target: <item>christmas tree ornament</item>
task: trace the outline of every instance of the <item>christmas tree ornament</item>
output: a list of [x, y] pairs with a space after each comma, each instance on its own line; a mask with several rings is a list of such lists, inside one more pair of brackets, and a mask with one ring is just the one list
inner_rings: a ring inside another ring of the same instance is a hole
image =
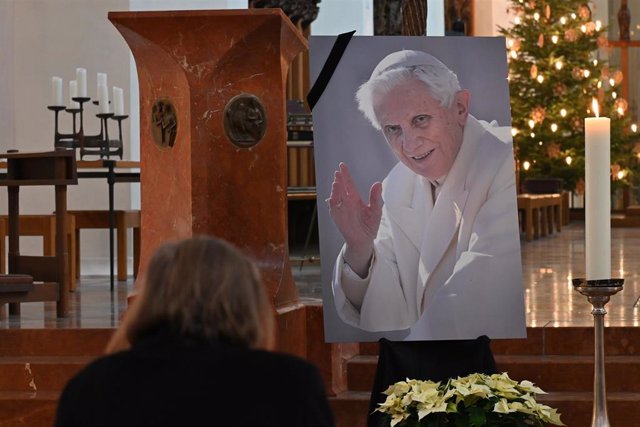
[[586, 20], [592, 19], [591, 18], [591, 11], [587, 4], [582, 4], [578, 10], [578, 13], [581, 19]]
[[536, 106], [532, 111], [531, 116], [532, 120], [536, 123], [541, 123], [545, 118], [546, 114], [546, 110], [544, 107], [540, 106]]
[[578, 35], [575, 29], [571, 28], [567, 30], [566, 30], [564, 34], [565, 39], [570, 42], [575, 42], [577, 39]]
[[547, 145], [547, 156], [552, 159], [556, 159], [556, 158], [560, 157], [561, 154], [560, 145], [554, 142], [552, 143]]
[[538, 75], [538, 68], [536, 64], [533, 64], [530, 69], [530, 75], [532, 79], [536, 79]]
[[616, 85], [619, 85], [623, 80], [623, 75], [622, 71], [619, 70], [615, 70], [613, 74], [613, 79]]
[[575, 66], [572, 70], [572, 75], [573, 79], [577, 80], [581, 79], [582, 75], [582, 71], [580, 68], [576, 67]]

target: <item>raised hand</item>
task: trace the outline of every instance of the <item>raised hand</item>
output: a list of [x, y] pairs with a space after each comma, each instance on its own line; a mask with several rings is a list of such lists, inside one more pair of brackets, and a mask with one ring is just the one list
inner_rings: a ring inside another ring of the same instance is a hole
[[364, 277], [368, 269], [373, 250], [373, 242], [377, 234], [381, 219], [382, 211], [382, 184], [378, 182], [374, 183], [370, 189], [368, 205], [364, 203], [357, 191], [346, 164], [340, 163], [339, 170], [335, 172], [330, 196], [328, 200], [331, 216], [346, 242], [345, 260], [355, 272]]

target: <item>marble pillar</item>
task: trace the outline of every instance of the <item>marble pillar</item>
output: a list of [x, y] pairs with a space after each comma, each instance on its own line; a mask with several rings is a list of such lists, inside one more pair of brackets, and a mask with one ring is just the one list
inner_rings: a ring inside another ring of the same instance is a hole
[[142, 241], [140, 271], [144, 271], [151, 254], [163, 241], [200, 234], [210, 234], [226, 239], [241, 248], [257, 262], [270, 295], [276, 306], [283, 306], [298, 299], [290, 270], [287, 240], [286, 119], [285, 92], [287, 70], [292, 59], [307, 47], [306, 42], [280, 9], [143, 12], [110, 12], [108, 17], [129, 44], [135, 58], [140, 90]]

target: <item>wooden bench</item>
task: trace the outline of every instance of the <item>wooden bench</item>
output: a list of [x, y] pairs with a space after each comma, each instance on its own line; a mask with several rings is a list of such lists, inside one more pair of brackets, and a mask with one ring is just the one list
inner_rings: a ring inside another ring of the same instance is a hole
[[521, 194], [517, 196], [517, 203], [518, 209], [522, 214], [522, 225], [528, 242], [536, 238], [543, 237], [554, 232], [554, 225], [557, 232], [561, 231], [563, 221], [562, 216], [562, 196], [559, 194]]
[[[19, 236], [37, 236], [42, 237], [43, 245], [43, 256], [55, 256], [56, 216], [52, 215], [20, 215], [19, 220]], [[75, 290], [76, 284], [76, 238], [73, 232], [75, 225], [75, 219], [73, 215], [67, 214], [67, 245], [69, 253], [68, 266], [70, 289], [71, 291]], [[7, 273], [5, 262], [6, 253], [5, 240], [8, 235], [8, 216], [4, 215], [0, 217], [0, 273]]]
[[[133, 259], [134, 277], [137, 277], [141, 241], [140, 214], [140, 210], [115, 210], [115, 225], [117, 245], [117, 277], [118, 281], [123, 281], [127, 280], [128, 273], [127, 264], [127, 229], [133, 228]], [[80, 230], [85, 229], [109, 229], [109, 211], [101, 210], [69, 210], [68, 212], [74, 215], [75, 219], [75, 237], [77, 250], [76, 253], [76, 272], [78, 278], [80, 275]]]

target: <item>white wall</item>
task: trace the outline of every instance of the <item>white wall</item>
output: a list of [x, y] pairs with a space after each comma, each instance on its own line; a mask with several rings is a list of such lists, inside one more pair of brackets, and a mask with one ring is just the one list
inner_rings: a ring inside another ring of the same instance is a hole
[[508, 27], [512, 19], [507, 12], [507, 8], [510, 3], [506, 0], [475, 0], [474, 7], [474, 30], [475, 36], [499, 36], [498, 27]]
[[319, 4], [319, 13], [317, 18], [311, 25], [311, 35], [336, 35], [351, 31], [356, 30], [355, 36], [373, 35], [373, 0], [322, 0]]
[[[14, 6], [12, 2], [0, 1], [0, 77], [0, 115], [0, 132], [2, 136], [0, 139], [0, 152], [6, 151], [10, 146], [9, 142], [15, 140], [14, 131], [14, 110], [13, 106], [14, 100], [13, 69], [14, 53]], [[0, 200], [6, 200], [6, 193], [5, 198]]]

